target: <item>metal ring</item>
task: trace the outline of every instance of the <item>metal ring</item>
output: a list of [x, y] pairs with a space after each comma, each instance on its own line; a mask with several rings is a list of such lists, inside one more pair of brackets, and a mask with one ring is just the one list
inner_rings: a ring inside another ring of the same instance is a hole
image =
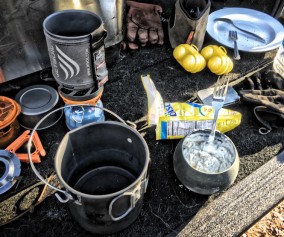
[[4, 173], [0, 178], [0, 194], [2, 194], [9, 190], [15, 183], [14, 177], [15, 179], [15, 177], [20, 175], [21, 171], [21, 164], [17, 156], [14, 154], [6, 150], [0, 150], [0, 162], [4, 163], [5, 167], [5, 171]]
[[[35, 132], [40, 125], [44, 120], [54, 113], [55, 113], [60, 110], [62, 110], [66, 108], [82, 106], [89, 106], [98, 108], [103, 110], [107, 112], [115, 117], [121, 122], [126, 125], [126, 122], [119, 116], [113, 112], [107, 109], [95, 105], [83, 104], [78, 104], [74, 105], [67, 105], [56, 109], [50, 112], [46, 115], [36, 124], [31, 133], [28, 141], [27, 150], [29, 162], [32, 169], [35, 174], [42, 182], [55, 190], [64, 194], [66, 198], [64, 201], [65, 202], [72, 200], [72, 195], [66, 191], [64, 191], [52, 185], [45, 180], [39, 173], [35, 167], [33, 162], [31, 154], [32, 140], [33, 137]], [[63, 200], [61, 197], [61, 200], [58, 198], [59, 201]]]

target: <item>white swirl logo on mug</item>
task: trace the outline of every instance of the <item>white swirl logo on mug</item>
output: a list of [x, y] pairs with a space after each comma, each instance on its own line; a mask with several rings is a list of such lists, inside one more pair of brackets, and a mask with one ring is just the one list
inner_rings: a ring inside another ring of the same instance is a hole
[[[74, 75], [78, 75], [79, 71], [80, 73], [80, 68], [77, 62], [76, 62], [63, 52], [62, 51], [58, 46], [54, 46], [56, 47], [57, 54], [58, 52], [57, 56], [60, 62], [59, 63], [60, 68], [64, 71], [65, 75], [65, 80], [69, 78], [69, 79], [73, 77]], [[74, 69], [76, 70], [76, 74], [75, 73]], [[69, 74], [70, 72], [70, 76]]]

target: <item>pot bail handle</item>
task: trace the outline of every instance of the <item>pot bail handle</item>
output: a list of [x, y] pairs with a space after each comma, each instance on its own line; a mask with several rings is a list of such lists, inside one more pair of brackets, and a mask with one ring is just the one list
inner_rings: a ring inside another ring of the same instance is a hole
[[[109, 205], [109, 214], [110, 218], [114, 221], [118, 221], [126, 217], [134, 208], [136, 204], [140, 198], [143, 193], [147, 193], [146, 192], [148, 186], [149, 178], [149, 172], [151, 164], [151, 160], [149, 160], [149, 161], [146, 174], [144, 177], [131, 192], [125, 192], [119, 195], [113, 199], [112, 200]], [[113, 206], [115, 202], [123, 196], [130, 196], [130, 206], [125, 212], [125, 213], [117, 217], [114, 217], [112, 213]], [[129, 121], [126, 121], [132, 125], [134, 124]], [[136, 131], [136, 127], [134, 126], [133, 127]]]
[[33, 171], [39, 180], [40, 180], [45, 184], [58, 192], [62, 193], [66, 197], [62, 198], [59, 194], [55, 195], [60, 202], [65, 203], [69, 201], [74, 201], [78, 204], [82, 203], [81, 202], [80, 200], [74, 200], [73, 195], [66, 191], [67, 190], [62, 190], [54, 186], [45, 180], [40, 174], [37, 170], [32, 160], [32, 156], [31, 151], [33, 137], [35, 133], [35, 132], [38, 128], [45, 120], [47, 118], [51, 115], [57, 112], [66, 108], [82, 106], [86, 106], [98, 108], [103, 110], [114, 116], [117, 119], [124, 124], [127, 125], [125, 121], [119, 116], [115, 113], [105, 108], [94, 105], [86, 104], [78, 104], [74, 105], [67, 105], [53, 110], [47, 114], [36, 124], [31, 133], [28, 142], [27, 147], [28, 159], [31, 167]]
[[[113, 199], [112, 200], [109, 206], [109, 215], [113, 221], [118, 221], [126, 217], [134, 208], [136, 204], [140, 198], [143, 193], [145, 193], [148, 185], [149, 176], [147, 174], [147, 176], [144, 180], [140, 181], [134, 190], [130, 192], [125, 192], [118, 196]], [[123, 196], [130, 196], [130, 205], [126, 212], [121, 215], [117, 217], [114, 217], [112, 213], [113, 206], [115, 202]]]

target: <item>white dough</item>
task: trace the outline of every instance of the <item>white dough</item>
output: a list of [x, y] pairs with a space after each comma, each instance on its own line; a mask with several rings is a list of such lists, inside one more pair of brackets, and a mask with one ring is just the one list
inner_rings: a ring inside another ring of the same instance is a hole
[[228, 169], [234, 163], [235, 158], [232, 151], [233, 147], [227, 140], [221, 141], [215, 139], [213, 143], [208, 143], [208, 137], [203, 135], [197, 134], [192, 134], [192, 135], [185, 137], [182, 148], [183, 152], [184, 159], [189, 163], [189, 165], [199, 171], [207, 173], [219, 173], [224, 171]]

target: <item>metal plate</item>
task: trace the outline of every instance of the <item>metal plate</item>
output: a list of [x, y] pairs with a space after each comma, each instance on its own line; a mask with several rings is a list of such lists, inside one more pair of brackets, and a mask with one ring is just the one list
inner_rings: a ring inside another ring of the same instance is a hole
[[[209, 15], [207, 27], [207, 31], [210, 36], [220, 43], [230, 48], [234, 47], [233, 41], [229, 39], [229, 30], [236, 30], [238, 33], [238, 47], [240, 51], [251, 52], [264, 52], [269, 51], [275, 49], [279, 47], [284, 37], [284, 28], [282, 24], [277, 20], [269, 15], [259, 11], [245, 8], [225, 8], [214, 12]], [[245, 33], [238, 30], [231, 24], [219, 21], [214, 21], [214, 19], [223, 17], [228, 18], [232, 20], [239, 27], [246, 30], [256, 34], [260, 36], [266, 40], [266, 43], [262, 43], [253, 37]]]

